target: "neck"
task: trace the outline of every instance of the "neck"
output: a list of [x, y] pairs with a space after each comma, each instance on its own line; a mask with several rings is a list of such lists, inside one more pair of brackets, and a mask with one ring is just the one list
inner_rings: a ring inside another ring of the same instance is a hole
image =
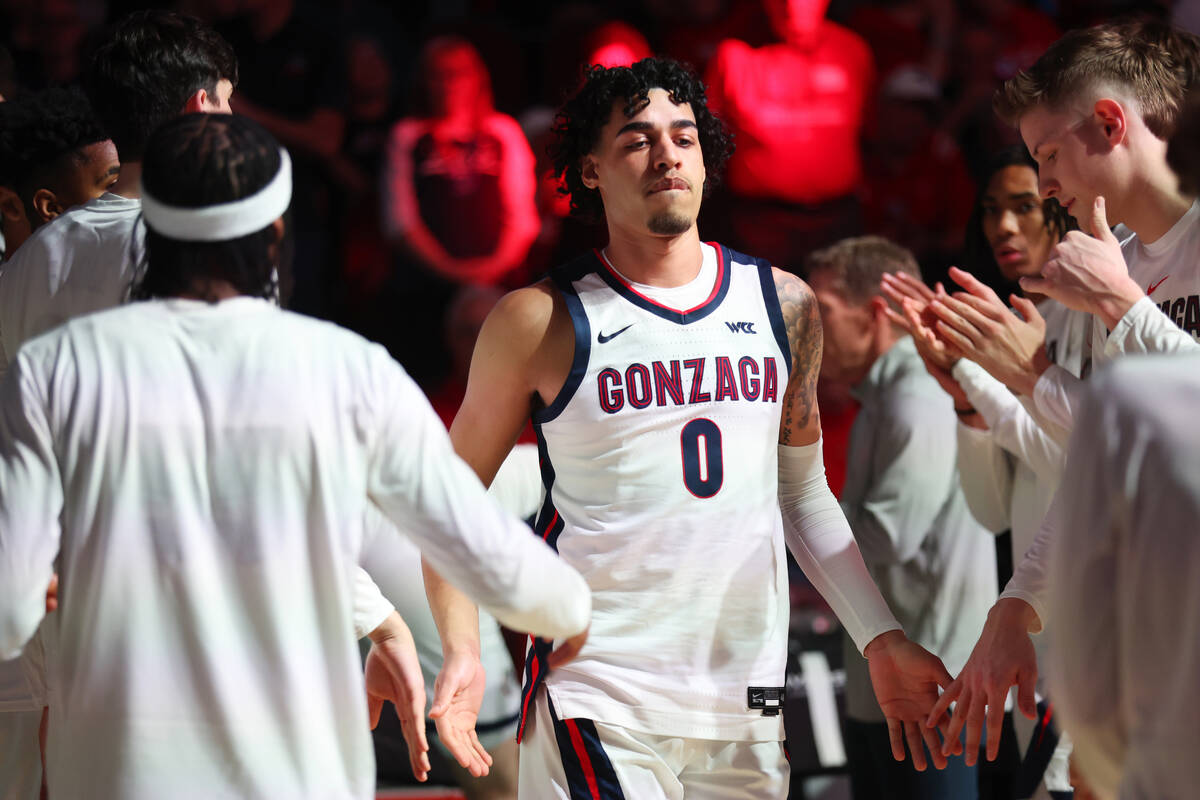
[[609, 224], [609, 243], [605, 249], [606, 255], [614, 267], [630, 280], [652, 286], [667, 287], [681, 286], [696, 278], [701, 268], [703, 255], [697, 229], [694, 223], [688, 231], [677, 236], [658, 236], [626, 231]]
[[251, 12], [249, 19], [249, 24], [252, 34], [257, 41], [264, 42], [281, 29], [291, 16], [293, 9], [293, 2], [287, 2], [267, 3], [264, 8]]
[[118, 179], [108, 191], [112, 193], [128, 199], [139, 199], [141, 195], [140, 190], [140, 182], [142, 171], [142, 163], [139, 161], [121, 162]]
[[194, 280], [187, 290], [179, 294], [178, 298], [204, 301], [210, 303], [215, 303], [241, 295], [229, 281], [221, 279], [207, 279], [199, 278]]
[[1138, 178], [1132, 181], [1124, 196], [1128, 201], [1123, 203], [1121, 221], [1136, 234], [1142, 243], [1152, 243], [1162, 237], [1180, 220], [1190, 207], [1194, 198], [1180, 193], [1178, 189], [1178, 180], [1167, 164], [1165, 154], [1166, 144], [1155, 138], [1151, 144], [1161, 151], [1153, 154], [1157, 157], [1147, 159], [1136, 173]]

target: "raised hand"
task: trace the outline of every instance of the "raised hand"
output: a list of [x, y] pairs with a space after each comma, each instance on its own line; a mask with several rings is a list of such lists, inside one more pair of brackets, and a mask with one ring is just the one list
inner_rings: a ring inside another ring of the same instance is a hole
[[1042, 267], [1041, 277], [1021, 277], [1020, 284], [1024, 290], [1046, 295], [1073, 309], [1089, 312], [1099, 317], [1111, 331], [1125, 314], [1145, 293], [1131, 278], [1118, 241], [1107, 224], [1105, 199], [1099, 195], [1094, 201], [1091, 234], [1080, 231], [1070, 231], [1053, 250], [1049, 259]]
[[[935, 768], [942, 769], [947, 765], [946, 753], [954, 752], [956, 743], [946, 739], [945, 745], [939, 741], [934, 728], [926, 724], [936, 709], [939, 688], [951, 685], [951, 677], [940, 660], [923, 648], [907, 639], [901, 631], [891, 631], [874, 638], [865, 651], [874, 692], [887, 721], [893, 757], [898, 761], [904, 761], [906, 743], [915, 768], [923, 772], [927, 766], [923, 744], [929, 749]], [[940, 719], [943, 732], [948, 720]]]
[[929, 305], [930, 310], [938, 319], [936, 329], [940, 337], [1016, 392], [1029, 395], [1041, 374], [1050, 364], [1045, 352], [1045, 323], [1032, 302], [1015, 294], [1009, 298], [1022, 317], [1012, 313], [992, 290], [965, 271], [951, 267], [950, 276], [967, 291], [936, 298]]
[[439, 738], [456, 760], [475, 777], [487, 775], [493, 760], [478, 740], [475, 728], [486, 685], [486, 676], [478, 655], [462, 650], [447, 654], [435, 683], [435, 697], [429, 716], [434, 720]]
[[1017, 706], [1026, 717], [1036, 720], [1036, 702], [1034, 690], [1037, 677], [1036, 657], [1029, 632], [1038, 618], [1029, 603], [1013, 598], [1000, 598], [989, 614], [980, 638], [962, 671], [941, 696], [925, 723], [929, 726], [944, 724], [944, 716], [952, 702], [957, 704], [945, 735], [956, 741], [961, 731], [966, 728], [965, 761], [970, 766], [976, 762], [985, 719], [987, 728], [987, 757], [990, 762], [998, 756], [1006, 697], [1011, 686], [1018, 686]]
[[424, 707], [426, 699], [423, 678], [411, 632], [394, 611], [385, 622], [370, 634], [373, 643], [364, 667], [364, 679], [367, 691], [369, 717], [372, 730], [378, 725], [384, 700], [390, 701], [394, 704], [408, 750], [414, 776], [420, 781], [426, 780], [430, 767], [425, 729]]

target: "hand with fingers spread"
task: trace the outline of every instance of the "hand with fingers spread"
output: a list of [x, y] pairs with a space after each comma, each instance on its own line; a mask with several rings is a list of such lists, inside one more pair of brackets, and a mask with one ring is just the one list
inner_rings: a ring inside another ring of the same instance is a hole
[[411, 632], [395, 611], [369, 635], [373, 642], [364, 667], [364, 679], [367, 691], [369, 716], [372, 730], [378, 725], [384, 701], [392, 701], [396, 711], [407, 747], [414, 776], [420, 781], [425, 781], [430, 768], [424, 713], [426, 699], [424, 681]]
[[998, 755], [1006, 697], [1011, 686], [1018, 686], [1017, 704], [1020, 711], [1029, 719], [1036, 719], [1036, 703], [1034, 689], [1037, 677], [1037, 662], [1029, 631], [1038, 629], [1039, 622], [1036, 613], [1028, 603], [1014, 598], [1000, 598], [989, 614], [982, 633], [964, 668], [938, 701], [925, 724], [931, 727], [944, 722], [944, 717], [951, 703], [956, 703], [946, 736], [956, 740], [965, 727], [965, 761], [970, 766], [976, 762], [985, 721], [987, 733], [987, 760], [994, 761]]
[[1054, 249], [1041, 271], [1041, 277], [1024, 277], [1019, 280], [1024, 290], [1046, 295], [1073, 309], [1089, 312], [1100, 318], [1111, 331], [1125, 314], [1145, 293], [1131, 278], [1118, 241], [1107, 224], [1105, 199], [1101, 196], [1094, 201], [1091, 235], [1082, 231], [1070, 231]]
[[444, 662], [435, 682], [435, 697], [429, 716], [434, 720], [439, 738], [459, 764], [477, 778], [487, 775], [493, 760], [478, 740], [475, 728], [486, 685], [486, 676], [477, 651], [459, 649], [445, 654]]
[[[948, 746], [939, 741], [933, 726], [925, 725], [936, 709], [939, 688], [951, 685], [951, 678], [941, 660], [910, 640], [901, 631], [895, 630], [876, 636], [864, 650], [874, 691], [887, 722], [893, 757], [898, 761], [904, 761], [906, 743], [915, 769], [923, 772], [927, 766], [925, 751], [926, 746], [937, 769], [943, 769], [947, 763], [946, 754], [955, 752], [952, 741]], [[941, 725], [944, 732], [949, 719], [942, 719]]]
[[992, 290], [965, 271], [952, 267], [949, 275], [967, 291], [933, 299], [928, 307], [938, 319], [936, 330], [939, 337], [960, 351], [1014, 391], [1030, 396], [1038, 378], [1051, 364], [1045, 352], [1045, 322], [1031, 301], [1015, 295], [1009, 297], [1021, 317], [1012, 313]]

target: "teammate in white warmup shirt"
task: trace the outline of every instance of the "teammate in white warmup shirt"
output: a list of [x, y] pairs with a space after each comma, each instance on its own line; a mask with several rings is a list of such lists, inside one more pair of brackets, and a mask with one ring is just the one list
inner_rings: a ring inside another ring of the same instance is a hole
[[268, 301], [291, 193], [290, 160], [268, 133], [242, 117], [191, 114], [168, 122], [145, 145], [142, 203], [147, 227], [147, 265], [139, 293], [152, 299], [77, 319], [21, 347], [0, 392], [0, 658], [17, 654], [43, 615], [44, 593], [56, 558], [60, 564], [59, 659], [52, 672], [48, 789], [55, 798], [372, 797], [375, 786], [361, 671], [352, 628], [352, 595], [366, 503], [372, 502], [417, 539], [425, 557], [507, 625], [551, 636], [575, 636], [587, 626], [591, 600], [582, 578], [492, 502], [451, 448], [443, 428], [418, 389], [383, 349], [337, 327], [279, 310]]
[[586, 576], [595, 600], [590, 631], [575, 663], [547, 671], [548, 642], [534, 641], [527, 662], [521, 738], [520, 794], [527, 798], [782, 798], [789, 791], [781, 714], [788, 616], [785, 540], [868, 658], [875, 689], [891, 727], [893, 754], [903, 759], [905, 738], [915, 763], [924, 768], [923, 731], [936, 752], [937, 736], [920, 725], [920, 708], [932, 708], [937, 682], [947, 677], [941, 662], [905, 638], [871, 580], [824, 476], [815, 390], [821, 351], [821, 324], [811, 291], [800, 279], [717, 244], [702, 244], [695, 224], [705, 183], [724, 163], [730, 142], [705, 105], [701, 83], [675, 62], [649, 58], [629, 68], [595, 69], [559, 114], [557, 168], [564, 173], [574, 207], [589, 209], [608, 223], [609, 245], [555, 270], [550, 279], [506, 296], [490, 315], [479, 337], [465, 399], [450, 431], [456, 450], [489, 482], [531, 414], [538, 434], [546, 496], [534, 530]]

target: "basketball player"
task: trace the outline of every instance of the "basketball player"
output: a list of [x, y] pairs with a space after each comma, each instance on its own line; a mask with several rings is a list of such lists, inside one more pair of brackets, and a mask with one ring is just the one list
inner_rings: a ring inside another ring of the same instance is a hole
[[86, 100], [78, 90], [51, 88], [0, 104], [0, 134], [4, 156], [3, 192], [0, 196], [0, 225], [3, 231], [6, 256], [11, 256], [32, 232], [72, 207], [103, 195], [117, 180], [120, 168], [115, 147], [100, 125]]
[[1200, 432], [1195, 423], [1195, 410], [1200, 400], [1200, 357], [1175, 355], [1122, 360], [1095, 377], [1085, 393], [1068, 458], [1063, 527], [1054, 545], [1048, 606], [1053, 620], [1070, 620], [1062, 626], [1048, 660], [1051, 684], [1064, 725], [1075, 741], [1074, 762], [1099, 798], [1193, 798], [1200, 783], [1200, 759], [1195, 758], [1200, 735], [1200, 546], [1194, 523], [1200, 511]]
[[[646, 59], [629, 68], [592, 67], [578, 93], [558, 112], [556, 167], [565, 178], [574, 208], [601, 216], [609, 229], [609, 245], [556, 269], [551, 278], [506, 296], [485, 322], [474, 356], [465, 401], [450, 430], [456, 450], [489, 483], [531, 413], [537, 430], [546, 494], [534, 530], [584, 573], [595, 597], [589, 639], [562, 644], [563, 649], [582, 648], [575, 664], [547, 672], [548, 641], [534, 640], [527, 662], [521, 738], [521, 795], [530, 798], [782, 798], [789, 791], [781, 712], [789, 609], [784, 540], [835, 609], [868, 660], [875, 690], [888, 721], [893, 756], [902, 760], [906, 741], [917, 769], [925, 768], [918, 709], [931, 707], [945, 671], [939, 660], [907, 640], [873, 584], [824, 477], [815, 389], [821, 354], [821, 323], [811, 291], [798, 278], [716, 244], [702, 244], [695, 225], [703, 191], [728, 156], [730, 141], [705, 104], [701, 83], [673, 60]], [[931, 736], [935, 765], [946, 764]]]
[[[1055, 197], [1092, 237], [1069, 232], [1050, 259], [1078, 275], [1121, 260], [1140, 297], [1132, 306], [1110, 293], [1095, 297], [1091, 355], [1095, 369], [1127, 353], [1192, 351], [1200, 334], [1200, 205], [1182, 192], [1166, 161], [1167, 142], [1194, 71], [1195, 37], [1147, 23], [1104, 25], [1070, 32], [1057, 42], [1028, 70], [1008, 81], [996, 98], [1000, 116], [1018, 125], [1023, 140], [1039, 165], [1039, 184], [1043, 197]], [[971, 761], [986, 716], [989, 759], [997, 754], [1004, 695], [1016, 684], [1022, 711], [1032, 717], [1037, 664], [1029, 635], [1045, 625], [1048, 554], [1063, 508], [1056, 497], [1037, 536], [992, 611], [969, 662], [934, 710], [939, 713], [958, 700], [950, 733], [967, 728], [967, 759]], [[1082, 385], [1079, 379], [1050, 362], [1041, 346], [1036, 310], [1027, 324], [1006, 310], [996, 296], [965, 273], [957, 274], [971, 294], [937, 299], [929, 306], [940, 319], [938, 334], [1012, 388], [1032, 400], [1030, 407], [1048, 430], [1070, 431]], [[1132, 235], [1120, 242], [1108, 227], [1110, 221], [1123, 223]], [[1025, 289], [1044, 292], [1048, 284], [1023, 278]], [[1188, 46], [1168, 46], [1185, 40]]]
[[440, 422], [418, 389], [384, 350], [334, 326], [282, 311], [270, 303], [291, 192], [290, 160], [270, 135], [244, 117], [197, 114], [171, 119], [146, 141], [142, 174], [147, 266], [137, 294], [150, 299], [73, 320], [23, 346], [0, 391], [0, 657], [17, 654], [38, 623], [53, 562], [60, 563], [59, 658], [53, 674], [48, 770], [50, 795], [63, 798], [373, 797], [374, 777], [359, 661], [351, 629], [352, 584], [368, 501], [410, 531], [426, 557], [507, 625], [551, 636], [573, 636], [586, 628], [591, 600], [582, 577], [495, 505], [453, 451]]
[[118, 23], [94, 52], [83, 79], [94, 110], [115, 144], [121, 165], [119, 179], [103, 195], [62, 215], [57, 224], [37, 230], [0, 273], [0, 341], [7, 356], [0, 358], [0, 373], [25, 340], [75, 316], [114, 306], [127, 298], [141, 244], [139, 185], [143, 147], [150, 133], [166, 120], [185, 112], [229, 113], [229, 97], [237, 78], [237, 64], [230, 46], [212, 30], [194, 19], [163, 11], [135, 12]]

